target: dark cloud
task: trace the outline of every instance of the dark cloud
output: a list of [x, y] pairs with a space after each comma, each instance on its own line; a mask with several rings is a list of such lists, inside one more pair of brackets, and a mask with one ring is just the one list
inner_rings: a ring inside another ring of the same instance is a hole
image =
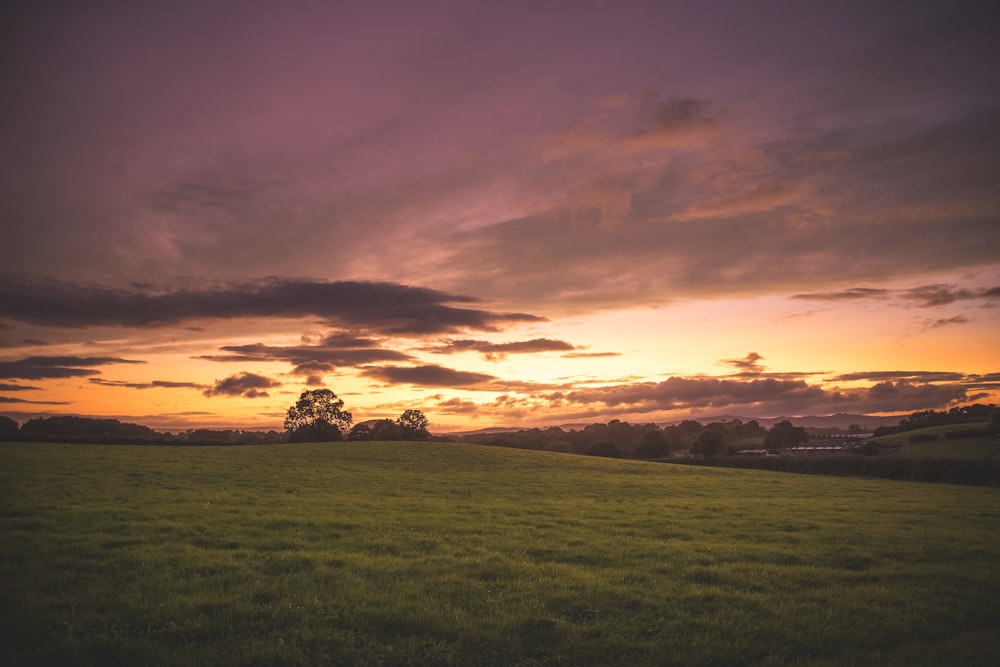
[[207, 318], [243, 318], [316, 317], [391, 333], [416, 335], [452, 332], [465, 329], [493, 331], [510, 324], [543, 321], [540, 317], [522, 313], [503, 313], [451, 305], [455, 303], [475, 303], [476, 299], [429, 289], [384, 282], [320, 281], [273, 278], [201, 288], [174, 288], [160, 289], [149, 286], [134, 286], [128, 289], [93, 285], [79, 285], [25, 276], [0, 276], [0, 312], [8, 319], [39, 325], [61, 327], [116, 326], [139, 327], [172, 324]]
[[932, 307], [952, 304], [957, 301], [990, 298], [1000, 291], [996, 288], [985, 290], [974, 290], [945, 285], [928, 285], [907, 290], [902, 293], [903, 298], [914, 301], [921, 307]]
[[244, 372], [215, 382], [215, 387], [207, 389], [203, 392], [207, 397], [218, 396], [241, 396], [247, 398], [260, 398], [270, 396], [265, 390], [281, 386], [280, 382], [252, 373]]
[[203, 385], [190, 382], [182, 382], [154, 380], [146, 383], [138, 383], [123, 381], [108, 380], [100, 378], [89, 378], [87, 382], [104, 386], [121, 387], [135, 389], [170, 388], [179, 388], [206, 389]]
[[755, 352], [749, 352], [745, 358], [741, 359], [723, 359], [722, 363], [732, 366], [745, 373], [753, 375], [759, 374], [764, 371], [764, 366], [759, 363], [763, 358], [761, 355]]
[[575, 358], [590, 358], [613, 357], [621, 356], [621, 353], [615, 352], [572, 352], [561, 355], [564, 358], [572, 359]]
[[971, 320], [964, 316], [955, 316], [950, 318], [941, 318], [925, 322], [924, 329], [927, 330], [940, 328], [946, 326], [960, 324], [968, 324]]
[[359, 348], [347, 348], [323, 344], [310, 346], [296, 346], [292, 347], [268, 346], [261, 344], [249, 344], [247, 345], [224, 346], [219, 349], [227, 354], [217, 355], [205, 355], [198, 358], [222, 362], [269, 361], [284, 361], [300, 367], [304, 364], [317, 363], [328, 367], [339, 366], [351, 367], [378, 362], [393, 361], [406, 361], [411, 359], [410, 355], [397, 351], [368, 346]]
[[871, 381], [875, 382], [890, 381], [951, 382], [959, 382], [966, 378], [965, 374], [950, 372], [926, 371], [872, 371], [867, 372], [857, 372], [837, 375], [831, 378], [831, 381]]
[[894, 290], [860, 287], [834, 292], [806, 293], [794, 295], [790, 298], [805, 300], [826, 301], [854, 301], [858, 300], [896, 298], [914, 303], [919, 307], [928, 308], [947, 305], [960, 301], [983, 299], [990, 299], [1000, 296], [1000, 288], [980, 289], [963, 288], [951, 285], [936, 284], [920, 286], [904, 290]]
[[576, 347], [565, 341], [539, 338], [530, 340], [502, 343], [491, 343], [487, 341], [466, 339], [449, 341], [445, 344], [428, 348], [429, 351], [439, 354], [451, 354], [470, 351], [479, 353], [491, 360], [501, 359], [508, 354], [528, 354], [546, 352], [575, 350]]
[[[572, 215], [572, 202], [471, 229], [442, 228], [427, 236], [428, 250], [442, 256], [437, 266], [447, 282], [479, 296], [514, 299], [533, 308], [545, 307], [547, 314], [685, 297], [793, 293], [803, 284], [842, 284], [846, 281], [868, 282], [920, 276], [924, 273], [995, 265], [1000, 236], [994, 187], [982, 175], [1000, 172], [1000, 109], [891, 128], [794, 129], [785, 138], [756, 146], [750, 155], [728, 147], [690, 156], [683, 163], [665, 164], [642, 179], [625, 174], [619, 179], [631, 194], [628, 217], [611, 231], [597, 221]], [[863, 300], [893, 295], [874, 286], [803, 295], [825, 300]], [[375, 260], [388, 275], [404, 264], [402, 256], [390, 249]], [[949, 188], [935, 185], [945, 179]]]
[[[827, 388], [800, 380], [757, 379], [745, 381], [707, 377], [684, 378], [672, 377], [660, 383], [640, 383], [556, 392], [545, 397], [549, 403], [548, 409], [569, 405], [597, 405], [623, 413], [646, 413], [670, 410], [735, 409], [749, 410], [761, 416], [768, 416], [855, 411], [873, 413], [945, 407], [973, 399], [964, 383], [912, 382], [908, 379], [886, 380], [867, 388], [851, 389]], [[955, 379], [945, 373], [940, 378]]]
[[856, 403], [865, 406], [866, 410], [873, 412], [903, 411], [943, 407], [971, 400], [975, 400], [976, 396], [970, 396], [966, 388], [958, 385], [923, 383], [919, 384], [904, 380], [880, 382], [863, 391]]
[[57, 401], [36, 401], [12, 397], [0, 396], [0, 403], [34, 404], [41, 405], [69, 405], [69, 402]]
[[851, 301], [884, 297], [889, 294], [889, 290], [863, 287], [859, 287], [833, 292], [811, 293], [795, 294], [790, 298], [805, 300], [830, 301]]
[[47, 341], [39, 339], [23, 339], [19, 341], [0, 341], [0, 348], [31, 347], [45, 346], [49, 344]]
[[717, 124], [709, 112], [709, 101], [690, 98], [678, 98], [664, 100], [658, 95], [653, 93], [645, 96], [640, 103], [640, 115], [643, 127], [637, 134], [640, 136], [654, 134], [684, 134], [694, 131], [713, 127]]
[[800, 380], [761, 379], [746, 381], [712, 378], [692, 378], [672, 377], [660, 383], [638, 383], [576, 390], [557, 396], [573, 403], [601, 403], [609, 407], [647, 408], [661, 410], [755, 404], [780, 400], [811, 398], [820, 395], [823, 391]]
[[455, 370], [437, 365], [424, 365], [412, 367], [372, 367], [362, 371], [362, 375], [384, 382], [392, 384], [410, 384], [431, 387], [466, 387], [490, 382], [496, 380], [495, 376], [479, 373]]
[[41, 388], [33, 386], [12, 384], [0, 383], [0, 391], [19, 391], [38, 390]]
[[334, 372], [337, 367], [333, 363], [314, 361], [311, 361], [297, 365], [292, 371], [293, 374], [307, 377], [305, 381], [308, 386], [322, 386], [323, 382], [323, 375]]
[[53, 378], [84, 377], [101, 374], [99, 370], [92, 370], [92, 367], [114, 364], [140, 364], [146, 362], [112, 357], [41, 356], [40, 356], [12, 361], [0, 362], [0, 378], [12, 378], [34, 380]]
[[336, 370], [336, 366], [332, 363], [313, 361], [297, 365], [292, 372], [298, 375], [311, 375], [321, 373], [328, 373]]

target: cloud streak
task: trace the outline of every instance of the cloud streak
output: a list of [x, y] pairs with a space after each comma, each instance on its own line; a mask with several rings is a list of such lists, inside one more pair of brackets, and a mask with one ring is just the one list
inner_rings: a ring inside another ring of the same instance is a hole
[[576, 350], [575, 346], [565, 341], [541, 338], [531, 340], [502, 343], [491, 343], [487, 341], [467, 339], [451, 340], [442, 345], [429, 347], [428, 351], [438, 354], [454, 354], [464, 352], [477, 352], [489, 360], [501, 360], [509, 354], [532, 354], [548, 352], [564, 352]]
[[423, 365], [410, 367], [385, 366], [368, 368], [361, 372], [363, 376], [392, 384], [410, 384], [425, 387], [467, 387], [481, 385], [497, 379], [496, 377], [488, 374], [456, 370], [436, 365]]
[[36, 356], [13, 361], [0, 362], [0, 378], [35, 380], [58, 378], [84, 377], [101, 374], [92, 367], [116, 364], [141, 364], [146, 362], [113, 357], [40, 356]]
[[148, 286], [136, 286], [127, 289], [93, 285], [79, 285], [25, 276], [9, 277], [0, 278], [0, 312], [10, 320], [51, 327], [82, 327], [105, 326], [136, 327], [162, 326], [206, 319], [318, 317], [332, 321], [397, 334], [421, 335], [447, 333], [466, 329], [492, 331], [514, 323], [541, 322], [543, 318], [523, 313], [506, 313], [449, 305], [475, 303], [476, 299], [429, 289], [384, 282], [328, 281], [269, 278], [205, 288], [175, 288], [159, 289]]

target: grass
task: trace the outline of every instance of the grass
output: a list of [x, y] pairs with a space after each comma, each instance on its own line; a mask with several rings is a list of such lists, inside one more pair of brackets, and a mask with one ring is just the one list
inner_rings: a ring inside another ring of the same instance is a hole
[[8, 665], [88, 664], [363, 665], [879, 665], [990, 664], [1000, 651], [1000, 490], [670, 465], [439, 443], [340, 443], [336, 444], [198, 448], [0, 444], [0, 663]]
[[988, 424], [982, 423], [943, 425], [878, 437], [872, 441], [879, 445], [901, 447], [895, 455], [911, 458], [941, 458], [964, 459], [1000, 457], [1000, 437], [993, 435], [983, 435], [971, 437], [949, 438], [949, 434], [973, 430], [985, 430]]

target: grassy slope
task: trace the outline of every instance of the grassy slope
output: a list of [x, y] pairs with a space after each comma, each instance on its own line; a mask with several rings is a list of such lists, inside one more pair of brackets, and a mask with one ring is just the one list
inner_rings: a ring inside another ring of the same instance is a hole
[[424, 443], [345, 443], [341, 444], [200, 448], [0, 444], [0, 664], [617, 664], [627, 665], [785, 664], [987, 664], [1000, 650], [999, 490], [643, 463], [484, 447]]
[[[949, 439], [945, 436], [951, 432], [985, 428], [987, 423], [977, 423], [936, 426], [879, 437], [873, 441], [883, 446], [897, 446], [901, 448], [897, 455], [906, 457], [923, 458], [967, 458], [1000, 457], [1000, 436], [983, 436], [968, 438]], [[938, 439], [922, 442], [911, 442], [911, 436], [932, 436]]]

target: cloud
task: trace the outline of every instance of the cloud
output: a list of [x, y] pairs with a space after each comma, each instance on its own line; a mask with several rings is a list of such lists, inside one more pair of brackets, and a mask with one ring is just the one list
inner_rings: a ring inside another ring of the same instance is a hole
[[[546, 396], [548, 410], [565, 408], [569, 406], [593, 406], [587, 410], [592, 414], [627, 413], [639, 414], [672, 411], [686, 411], [712, 409], [737, 409], [751, 411], [758, 416], [771, 416], [852, 411], [875, 413], [946, 407], [977, 398], [969, 393], [970, 388], [959, 374], [927, 375], [926, 380], [947, 380], [942, 383], [927, 381], [914, 382], [906, 378], [883, 380], [869, 387], [853, 389], [829, 388], [799, 380], [786, 380], [771, 378], [744, 380], [709, 377], [672, 377], [659, 383], [647, 382], [555, 392]], [[841, 379], [864, 379], [850, 375]], [[911, 373], [908, 378], [921, 375]], [[880, 375], [869, 374], [873, 379]]]
[[452, 332], [465, 329], [492, 331], [516, 323], [544, 321], [540, 317], [523, 313], [506, 313], [449, 305], [475, 303], [475, 298], [389, 282], [321, 281], [280, 278], [267, 278], [203, 288], [157, 288], [139, 285], [127, 289], [93, 285], [79, 285], [25, 276], [0, 276], [0, 312], [8, 319], [37, 325], [63, 327], [110, 326], [140, 327], [173, 324], [201, 319], [316, 317], [389, 333], [419, 335]]
[[100, 378], [88, 378], [88, 382], [104, 386], [129, 388], [142, 390], [156, 388], [166, 388], [170, 389], [179, 388], [205, 389], [204, 385], [188, 382], [163, 381], [155, 380], [145, 383], [137, 383], [124, 381], [108, 380]]
[[113, 357], [40, 356], [12, 361], [0, 362], [0, 378], [12, 378], [33, 380], [57, 378], [84, 377], [101, 374], [99, 370], [92, 370], [92, 367], [114, 364], [141, 364], [146, 362]]
[[267, 389], [281, 386], [280, 382], [252, 373], [245, 372], [216, 381], [215, 387], [204, 390], [204, 395], [209, 397], [218, 396], [241, 396], [247, 398], [255, 398], [268, 397]]
[[372, 367], [361, 372], [363, 376], [370, 377], [386, 383], [395, 384], [403, 383], [431, 387], [466, 387], [485, 383], [498, 379], [494, 376], [480, 373], [455, 370], [437, 365], [425, 365], [412, 367]]
[[322, 386], [323, 382], [323, 375], [334, 372], [337, 366], [332, 363], [326, 362], [321, 362], [313, 360], [308, 362], [297, 365], [291, 372], [295, 375], [306, 376], [305, 384], [309, 386]]
[[758, 363], [764, 358], [759, 354], [755, 352], [749, 352], [745, 358], [741, 359], [725, 359], [720, 362], [732, 366], [748, 374], [761, 374], [764, 370], [764, 366]]
[[759, 379], [748, 381], [702, 377], [692, 378], [672, 377], [660, 383], [641, 383], [574, 390], [558, 397], [573, 403], [600, 403], [610, 407], [642, 408], [663, 410], [670, 409], [755, 404], [765, 401], [786, 400], [793, 398], [801, 399], [813, 396], [822, 391], [817, 387], [810, 386], [800, 380]]
[[885, 299], [892, 298], [915, 303], [918, 307], [927, 308], [949, 305], [958, 301], [975, 300], [990, 300], [1000, 296], [1000, 288], [965, 288], [952, 285], [932, 284], [901, 290], [895, 290], [860, 287], [833, 292], [809, 293], [795, 294], [791, 298], [795, 299], [821, 301], [855, 301], [871, 299]]
[[57, 401], [36, 401], [23, 399], [19, 398], [0, 396], [0, 403], [6, 403], [48, 405], [69, 405], [69, 402]]
[[882, 289], [862, 287], [858, 287], [839, 291], [815, 293], [804, 293], [792, 295], [792, 299], [822, 301], [851, 301], [882, 298], [888, 295], [890, 291], [886, 289]]
[[561, 355], [564, 358], [572, 359], [573, 358], [591, 358], [614, 357], [622, 356], [620, 352], [572, 352]]
[[369, 339], [355, 339], [362, 343], [362, 347], [343, 347], [342, 343], [352, 344], [350, 339], [335, 336], [331, 336], [318, 345], [292, 346], [286, 347], [255, 344], [223, 346], [219, 349], [226, 354], [198, 356], [198, 358], [221, 362], [274, 361], [282, 361], [307, 369], [331, 371], [337, 366], [354, 367], [366, 364], [389, 361], [407, 361], [413, 357], [405, 353], [378, 347]]
[[842, 374], [832, 377], [830, 381], [873, 381], [877, 382], [886, 381], [899, 381], [944, 382], [956, 382], [964, 380], [966, 377], [963, 373], [928, 371], [869, 371]]
[[577, 348], [565, 341], [541, 338], [531, 340], [502, 343], [491, 343], [487, 341], [466, 339], [460, 340], [450, 340], [446, 344], [428, 348], [428, 351], [439, 354], [452, 354], [471, 351], [479, 353], [489, 360], [497, 360], [502, 359], [509, 354], [530, 354], [546, 352], [571, 351]]
[[[920, 278], [927, 273], [996, 265], [996, 256], [987, 248], [1000, 246], [1000, 202], [982, 174], [1000, 172], [1000, 144], [993, 129], [1000, 123], [1000, 111], [989, 109], [965, 115], [940, 117], [902, 125], [854, 125], [840, 118], [829, 127], [792, 124], [746, 145], [737, 141], [738, 134], [723, 134], [711, 150], [652, 156], [647, 161], [594, 159], [594, 168], [566, 174], [551, 187], [563, 197], [531, 196], [532, 205], [469, 227], [445, 225], [427, 230], [404, 249], [387, 248], [372, 259], [381, 274], [403, 279], [409, 255], [433, 256], [438, 283], [486, 298], [506, 299], [530, 310], [544, 307], [548, 316], [640, 303], [661, 303], [681, 298], [718, 297], [801, 292], [801, 284], [825, 286], [799, 297], [830, 301], [904, 296], [900, 292], [881, 290], [878, 281]], [[610, 229], [598, 214], [576, 215], [576, 202], [587, 193], [611, 186], [630, 193], [628, 215]], [[717, 210], [697, 219], [677, 219], [700, 208]], [[844, 285], [846, 280], [862, 286], [846, 290], [826, 290], [825, 285]], [[603, 171], [606, 164], [610, 174], [599, 178], [586, 175]], [[949, 187], [931, 186], [945, 179]], [[576, 159], [583, 149], [566, 155]]]
[[966, 324], [972, 321], [968, 318], [960, 315], [949, 318], [942, 318], [926, 321], [924, 325], [924, 330], [936, 329], [946, 326], [958, 324]]
[[0, 391], [18, 391], [39, 390], [39, 387], [23, 385], [0, 383]]
[[889, 381], [878, 383], [863, 391], [860, 403], [866, 406], [869, 411], [878, 412], [901, 411], [943, 407], [975, 399], [977, 397], [970, 396], [966, 388], [956, 385], [923, 383], [918, 384], [905, 380]]
[[994, 288], [982, 290], [974, 290], [946, 285], [937, 284], [917, 287], [903, 292], [902, 297], [916, 302], [921, 307], [925, 308], [948, 305], [960, 300], [985, 299], [994, 298], [1000, 294], [1000, 288]]

